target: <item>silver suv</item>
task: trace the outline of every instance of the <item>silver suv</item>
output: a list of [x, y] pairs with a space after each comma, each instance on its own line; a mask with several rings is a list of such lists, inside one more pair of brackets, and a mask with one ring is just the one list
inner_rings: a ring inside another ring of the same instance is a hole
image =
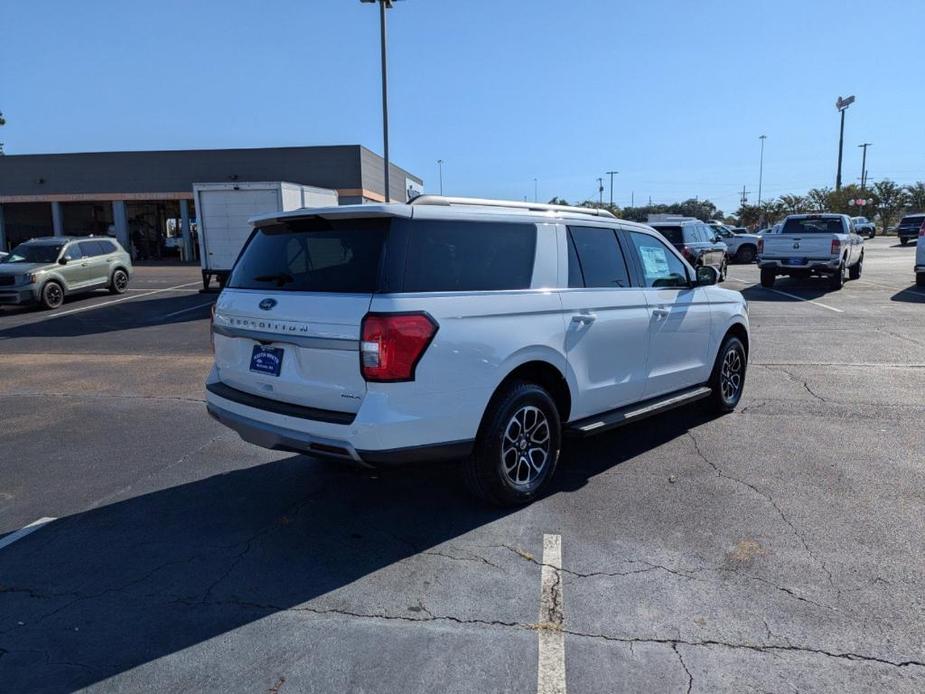
[[126, 291], [133, 269], [130, 256], [115, 239], [104, 237], [48, 237], [33, 239], [19, 245], [0, 263], [0, 304], [15, 305], [37, 303], [46, 308], [58, 308], [67, 295], [104, 288], [117, 295]]

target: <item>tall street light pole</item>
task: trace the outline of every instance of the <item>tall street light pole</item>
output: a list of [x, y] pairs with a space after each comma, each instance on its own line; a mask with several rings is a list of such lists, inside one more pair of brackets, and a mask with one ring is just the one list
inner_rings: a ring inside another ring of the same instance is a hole
[[836, 103], [836, 107], [840, 113], [840, 129], [836, 184], [836, 190], [840, 190], [842, 182], [842, 171], [843, 149], [845, 112], [850, 105], [856, 100], [853, 95], [846, 98], [839, 97]]
[[609, 171], [605, 173], [610, 177], [610, 207], [613, 208], [613, 180], [614, 175], [618, 174], [618, 171]]
[[597, 178], [598, 183], [599, 197], [599, 207], [603, 208], [603, 193], [604, 189], [602, 177]]
[[440, 193], [441, 197], [444, 193], [443, 184], [443, 168], [444, 160], [440, 159], [437, 161], [439, 169], [439, 177]]
[[534, 187], [534, 202], [538, 202], [538, 179], [534, 177], [533, 179]]
[[862, 159], [861, 185], [862, 191], [865, 189], [866, 185], [867, 175], [866, 162], [867, 148], [873, 144], [871, 143], [864, 143], [857, 146], [863, 150]]
[[761, 143], [760, 154], [759, 177], [758, 196], [757, 205], [760, 209], [761, 203], [763, 176], [763, 155], [766, 137], [764, 134], [758, 137]]
[[390, 193], [390, 168], [389, 145], [388, 112], [387, 61], [387, 45], [386, 10], [392, 8], [394, 0], [361, 0], [362, 3], [370, 4], [378, 2], [380, 9], [381, 76], [382, 92], [384, 167], [385, 203], [391, 202]]

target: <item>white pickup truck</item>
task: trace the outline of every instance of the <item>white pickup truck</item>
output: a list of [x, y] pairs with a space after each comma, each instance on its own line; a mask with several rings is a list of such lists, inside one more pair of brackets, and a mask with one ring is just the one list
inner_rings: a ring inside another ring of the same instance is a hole
[[833, 289], [841, 289], [846, 278], [857, 279], [861, 276], [864, 254], [864, 241], [855, 231], [850, 217], [840, 214], [823, 213], [791, 215], [785, 218], [779, 233], [763, 235], [758, 244], [758, 264], [761, 274], [761, 286], [772, 287], [777, 276], [786, 275], [797, 278], [806, 278], [813, 275], [824, 275], [829, 277]]

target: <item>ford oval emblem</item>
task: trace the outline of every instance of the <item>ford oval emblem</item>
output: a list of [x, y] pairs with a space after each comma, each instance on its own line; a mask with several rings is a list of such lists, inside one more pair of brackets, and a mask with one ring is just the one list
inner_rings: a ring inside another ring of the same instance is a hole
[[276, 300], [272, 298], [266, 298], [259, 303], [259, 307], [261, 310], [268, 311], [275, 307], [277, 304]]

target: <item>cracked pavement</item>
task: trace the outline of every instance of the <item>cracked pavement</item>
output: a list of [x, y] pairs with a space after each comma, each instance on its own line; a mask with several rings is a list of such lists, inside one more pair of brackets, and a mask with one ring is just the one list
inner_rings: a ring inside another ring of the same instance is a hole
[[[925, 413], [925, 292], [910, 291], [912, 249], [879, 238], [869, 243], [863, 278], [832, 294], [816, 283], [781, 280], [781, 290], [843, 309], [841, 314], [761, 290], [755, 267], [731, 266], [729, 287], [743, 289], [750, 302], [754, 344], [744, 398], [736, 414], [711, 419], [692, 407], [566, 447], [553, 493], [524, 510], [500, 511], [477, 505], [464, 494], [454, 466], [421, 466], [375, 473], [249, 446], [205, 416], [200, 385], [209, 365], [207, 309], [165, 323], [157, 317], [204, 302], [198, 294], [158, 295], [53, 320], [21, 312], [0, 312], [0, 348], [6, 373], [0, 388], [0, 537], [46, 515], [60, 519], [0, 551], [0, 689], [12, 691], [190, 691], [536, 692], [538, 630], [556, 628], [564, 634], [569, 692], [925, 691], [925, 434], [917, 423]], [[562, 537], [561, 625], [537, 622], [544, 532]], [[144, 268], [138, 286], [167, 286], [196, 278], [195, 268]]]

